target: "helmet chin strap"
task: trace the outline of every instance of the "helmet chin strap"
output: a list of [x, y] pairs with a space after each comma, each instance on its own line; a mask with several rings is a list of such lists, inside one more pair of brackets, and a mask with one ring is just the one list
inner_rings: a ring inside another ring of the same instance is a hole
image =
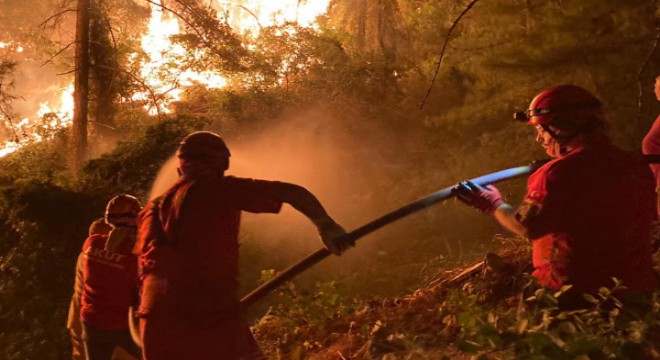
[[554, 157], [558, 157], [564, 155], [569, 152], [567, 147], [560, 144], [557, 140], [553, 138], [552, 143], [550, 146], [551, 150], [551, 154], [548, 154]]
[[552, 130], [548, 124], [542, 124], [541, 127], [551, 136], [554, 141], [551, 145], [553, 148], [553, 153], [556, 153], [558, 155], [563, 155], [569, 152], [567, 145], [568, 142], [576, 137], [580, 133], [576, 133], [565, 136], [562, 136], [557, 133], [557, 131]]

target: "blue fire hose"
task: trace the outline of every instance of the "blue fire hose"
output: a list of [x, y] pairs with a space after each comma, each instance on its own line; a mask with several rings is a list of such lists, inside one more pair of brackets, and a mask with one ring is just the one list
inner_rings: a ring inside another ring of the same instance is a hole
[[[384, 215], [346, 234], [344, 239], [353, 242], [385, 226], [402, 218], [450, 198], [454, 197], [452, 190], [455, 186], [452, 185], [421, 199], [400, 208]], [[261, 285], [241, 299], [241, 304], [246, 307], [251, 305], [268, 294], [281, 285], [322, 260], [332, 254], [328, 249], [322, 248], [311, 254], [278, 274], [270, 280]], [[515, 178], [528, 176], [532, 173], [547, 161], [540, 161], [529, 165], [512, 168], [496, 172], [472, 179], [470, 180], [479, 185], [483, 186], [496, 183]]]

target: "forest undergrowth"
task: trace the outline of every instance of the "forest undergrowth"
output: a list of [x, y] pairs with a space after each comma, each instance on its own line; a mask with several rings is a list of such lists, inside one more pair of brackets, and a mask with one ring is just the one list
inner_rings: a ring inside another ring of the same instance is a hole
[[[0, 159], [0, 360], [70, 359], [70, 340], [65, 324], [73, 284], [75, 263], [91, 221], [102, 215], [105, 203], [117, 193], [131, 193], [146, 203], [154, 180], [184, 135], [196, 130], [214, 130], [223, 136], [232, 150], [231, 169], [243, 170], [246, 176], [295, 182], [309, 188], [347, 230], [456, 182], [546, 157], [534, 139], [534, 129], [511, 120], [511, 113], [525, 109], [533, 95], [545, 88], [564, 83], [581, 85], [605, 102], [613, 143], [639, 154], [641, 141], [660, 111], [652, 87], [660, 68], [659, 4], [652, 0], [609, 1], [583, 0], [494, 1], [416, 0], [331, 0], [316, 30], [293, 23], [265, 26], [256, 38], [241, 38], [197, 0], [176, 0], [181, 14], [193, 20], [173, 42], [206, 56], [187, 58], [181, 69], [217, 70], [231, 78], [234, 85], [211, 90], [198, 83], [180, 88], [184, 95], [156, 117], [144, 108], [158, 106], [162, 99], [127, 101], [145, 88], [130, 54], [143, 54], [138, 45], [151, 15], [141, 1], [101, 0], [102, 7], [91, 14], [106, 24], [92, 29], [94, 84], [90, 101], [89, 158], [74, 175], [66, 163], [71, 144], [70, 129], [48, 126], [58, 114], [46, 113], [32, 125], [40, 139]], [[529, 244], [504, 237], [489, 241], [500, 229], [494, 220], [450, 200], [369, 236], [340, 258], [331, 257], [249, 310], [258, 339], [272, 359], [643, 359], [659, 357], [660, 295], [656, 294], [643, 315], [617, 297], [623, 284], [615, 283], [588, 298], [589, 308], [566, 313], [556, 307], [562, 294], [536, 289], [529, 278]], [[51, 62], [56, 73], [73, 74], [73, 40], [56, 34], [71, 34], [72, 17], [44, 32], [48, 19], [75, 15], [56, 0], [33, 2], [9, 0], [0, 12], [0, 45], [0, 139], [18, 141], [25, 135], [19, 111], [24, 88], [37, 88], [40, 82], [25, 76], [33, 59], [42, 67]], [[241, 283], [246, 289], [274, 275], [274, 269], [280, 269], [320, 245], [310, 224], [285, 211], [275, 221], [260, 223], [245, 221], [241, 230]], [[525, 192], [523, 180], [497, 185], [513, 204]], [[6, 56], [10, 42], [26, 51]], [[104, 78], [114, 86], [102, 92]]]
[[[561, 310], [558, 305], [561, 298], [571, 287], [567, 286], [556, 292], [537, 287], [529, 274], [532, 269], [530, 248], [523, 239], [499, 238], [507, 240], [498, 253], [487, 253], [483, 259], [439, 273], [423, 287], [406, 296], [391, 298], [354, 299], [342, 297], [341, 290], [334, 282], [316, 284], [316, 291], [303, 293], [291, 283], [279, 291], [279, 303], [257, 322], [253, 329], [263, 347], [273, 359], [493, 359], [660, 359], [660, 291], [648, 298], [622, 301], [619, 295], [626, 286], [614, 278], [610, 288], [601, 288], [597, 294], [584, 294], [585, 306], [572, 310]], [[266, 279], [273, 273], [264, 273]]]

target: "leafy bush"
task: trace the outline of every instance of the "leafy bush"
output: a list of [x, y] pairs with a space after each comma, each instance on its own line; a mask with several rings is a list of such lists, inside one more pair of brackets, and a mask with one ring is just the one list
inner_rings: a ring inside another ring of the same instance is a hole
[[636, 299], [626, 302], [619, 300], [618, 295], [625, 287], [615, 279], [613, 289], [601, 288], [596, 295], [585, 294], [586, 305], [580, 308], [566, 310], [559, 306], [562, 296], [566, 296], [570, 286], [566, 286], [556, 292], [541, 288], [537, 289], [532, 296], [524, 299], [524, 308], [519, 308], [517, 312], [510, 311], [504, 314], [485, 309], [474, 302], [466, 301], [469, 297], [453, 302], [462, 334], [459, 346], [464, 352], [477, 354], [499, 353], [506, 358], [525, 359], [604, 359], [608, 358], [627, 359], [651, 358], [658, 350], [657, 333], [660, 329], [660, 293], [655, 293], [652, 299]]
[[0, 184], [5, 184], [9, 185], [18, 180], [33, 179], [44, 182], [50, 182], [62, 186], [66, 186], [70, 181], [66, 160], [66, 137], [69, 131], [61, 129], [51, 140], [33, 144], [23, 147], [10, 156], [0, 159]]
[[1, 160], [0, 167], [11, 170], [11, 184], [0, 189], [0, 262], [0, 358], [9, 360], [36, 359], [60, 359], [70, 352], [68, 335], [65, 325], [69, 302], [73, 289], [74, 271], [76, 260], [92, 220], [102, 215], [106, 203], [110, 197], [118, 193], [133, 193], [139, 196], [146, 194], [161, 163], [171, 155], [182, 137], [193, 130], [201, 128], [204, 122], [188, 119], [171, 119], [144, 127], [142, 131], [120, 145], [113, 151], [85, 164], [78, 182], [65, 179], [66, 167], [58, 162], [48, 163], [54, 159], [62, 160], [60, 148], [55, 141], [30, 145], [14, 156]]
[[22, 181], [0, 191], [0, 223], [4, 226], [0, 236], [0, 332], [0, 359], [59, 359], [61, 354], [67, 354], [69, 342], [65, 326], [68, 302], [72, 293], [75, 258], [86, 235], [86, 229], [92, 218], [98, 217], [98, 209], [93, 208], [91, 199], [53, 184], [34, 181]]
[[129, 193], [139, 197], [144, 197], [149, 189], [152, 182], [161, 166], [169, 157], [173, 155], [181, 139], [192, 131], [201, 129], [206, 122], [200, 120], [184, 118], [172, 118], [145, 127], [125, 141], [119, 143], [116, 149], [86, 163], [83, 167], [78, 183], [80, 190], [85, 193], [92, 194], [96, 197], [106, 199], [118, 193]]
[[[255, 326], [255, 330], [267, 353], [294, 353], [304, 357], [305, 351], [321, 348], [326, 339], [316, 338], [308, 330], [322, 328], [327, 326], [337, 319], [342, 318], [354, 312], [356, 308], [362, 306], [358, 300], [353, 299], [351, 304], [346, 304], [346, 296], [344, 288], [334, 281], [322, 283], [316, 283], [313, 290], [300, 290], [292, 283], [288, 283], [277, 291], [278, 303], [270, 308]], [[276, 274], [274, 270], [262, 271], [262, 280], [266, 281]]]

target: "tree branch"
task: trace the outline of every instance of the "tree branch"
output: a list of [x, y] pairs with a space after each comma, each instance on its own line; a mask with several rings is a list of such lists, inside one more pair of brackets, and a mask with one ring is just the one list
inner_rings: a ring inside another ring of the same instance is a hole
[[12, 119], [13, 115], [2, 106], [0, 106], [0, 114], [3, 115], [5, 119], [8, 123], [13, 136], [13, 141], [18, 143], [19, 139], [18, 134], [17, 134], [15, 125], [14, 124]]
[[442, 47], [438, 62], [436, 64], [436, 69], [426, 94], [421, 103], [420, 104], [420, 110], [422, 110], [431, 93], [432, 89], [437, 78], [446, 49], [451, 35], [453, 31], [463, 17], [476, 4], [478, 0], [472, 0], [454, 21], [452, 25], [445, 36], [445, 40]]
[[[179, 18], [187, 24], [199, 37], [204, 43], [208, 47], [212, 49], [212, 45], [211, 47], [210, 44], [206, 42], [203, 36], [195, 26], [186, 18], [173, 9], [168, 7], [161, 3], [157, 1], [151, 0], [145, 0], [149, 3], [158, 6], [164, 10], [165, 10], [171, 13]], [[183, 4], [180, 5], [184, 6]]]
[[223, 2], [219, 4], [221, 5], [225, 5], [238, 7], [246, 12], [254, 18], [260, 30], [264, 28], [263, 27], [260, 22], [258, 17], [255, 13], [245, 6], [241, 4], [237, 3], [227, 2]]
[[146, 84], [144, 80], [138, 77], [131, 72], [123, 69], [119, 67], [112, 67], [103, 65], [99, 65], [99, 67], [118, 71], [127, 75], [133, 79], [141, 85], [143, 89], [149, 93], [152, 100], [156, 109], [157, 114], [158, 118], [161, 118], [161, 114], [160, 109], [158, 105], [158, 99], [156, 94], [151, 87]]
[[[108, 22], [107, 23], [110, 35], [112, 40], [114, 51], [113, 55], [114, 57], [114, 63], [115, 65], [119, 64], [119, 60], [118, 55], [119, 52], [117, 42], [109, 18], [105, 17], [104, 19]], [[111, 80], [111, 84], [114, 84], [116, 80], [116, 75], [113, 71], [112, 79]]]
[[50, 21], [59, 17], [69, 12], [76, 12], [76, 9], [65, 9], [61, 11], [52, 15], [42, 22], [39, 26], [40, 27], [44, 28]]
[[41, 66], [42, 67], [50, 63], [51, 62], [58, 56], [65, 51], [72, 45], [76, 43], [75, 41], [68, 44], [63, 48], [61, 49], [54, 55], [43, 63]]
[[[175, 10], [163, 4], [159, 1], [153, 0], [146, 0], [147, 2], [171, 13], [183, 21], [197, 36], [201, 42], [201, 43], [205, 45], [208, 50], [222, 59], [228, 63], [238, 68], [244, 67], [239, 63], [230, 59], [227, 59], [227, 56], [218, 50], [214, 45], [199, 29], [197, 25], [196, 25], [189, 19]], [[196, 11], [183, 2], [179, 0], [173, 0], [180, 6], [182, 6], [186, 10], [192, 14]]]
[[64, 75], [68, 75], [73, 73], [77, 70], [75, 67], [74, 69], [64, 72], [55, 74], [58, 76]]
[[109, 129], [116, 131], [117, 129], [117, 128], [97, 121], [90, 120], [89, 123], [93, 123], [106, 128]]

